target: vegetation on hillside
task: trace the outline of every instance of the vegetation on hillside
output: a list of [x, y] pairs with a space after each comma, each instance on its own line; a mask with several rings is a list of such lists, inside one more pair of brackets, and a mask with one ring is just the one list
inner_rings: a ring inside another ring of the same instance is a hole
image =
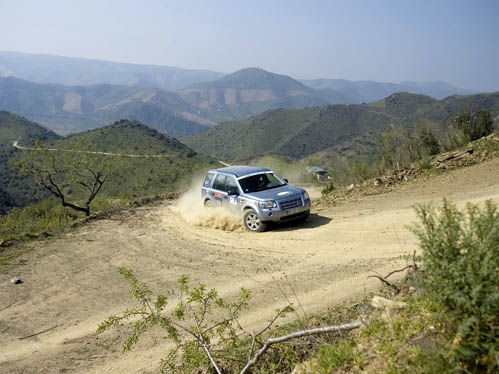
[[[109, 166], [105, 183], [92, 204], [94, 211], [101, 212], [127, 205], [128, 202], [148, 196], [159, 195], [187, 188], [195, 174], [217, 166], [218, 162], [198, 154], [178, 141], [137, 122], [122, 120], [112, 125], [66, 138], [50, 137], [40, 143], [46, 151], [23, 149], [17, 150], [8, 144], [13, 151], [10, 164], [19, 163], [22, 155], [33, 163], [40, 164], [43, 153], [50, 159], [54, 157], [62, 164], [81, 165], [82, 160]], [[72, 226], [83, 215], [66, 208], [58, 207], [59, 202], [51, 200], [20, 209], [15, 209], [0, 217], [0, 241], [52, 235], [56, 235]], [[71, 201], [76, 206], [85, 207], [90, 192], [81, 183], [81, 177], [84, 173], [83, 169], [72, 169], [62, 168], [65, 180], [58, 180], [58, 184], [67, 201]], [[38, 198], [35, 196], [21, 197], [17, 206], [22, 207], [30, 203], [50, 198], [49, 194], [42, 195]], [[4, 114], [9, 118], [14, 119], [18, 129], [22, 128], [21, 118], [10, 114]], [[36, 189], [36, 180], [22, 175], [22, 177]], [[6, 199], [9, 207], [16, 206], [8, 195]], [[35, 129], [39, 128], [36, 124], [22, 119]], [[33, 141], [19, 144], [24, 146], [35, 145]], [[101, 152], [110, 154], [91, 154], [84, 152]], [[75, 144], [79, 144], [79, 153], [75, 152]], [[17, 168], [8, 171], [17, 173]], [[67, 173], [71, 169], [76, 173]], [[47, 148], [55, 150], [49, 152]]]
[[[214, 167], [218, 164], [215, 160], [197, 153], [177, 140], [135, 121], [122, 120], [112, 125], [72, 136], [66, 139], [50, 144], [56, 148], [64, 148], [67, 143], [84, 137], [94, 145], [97, 151], [116, 153], [124, 155], [125, 160], [119, 169], [112, 172], [102, 192], [103, 196], [116, 196], [122, 194], [126, 194], [131, 197], [138, 197], [175, 191], [184, 187], [190, 182], [190, 177], [198, 171]], [[143, 157], [129, 157], [125, 155], [134, 155]]]
[[[439, 133], [434, 132], [423, 123], [411, 133], [400, 127], [392, 126], [377, 135], [376, 140], [377, 157], [372, 161], [359, 161], [355, 158], [327, 158], [328, 154], [321, 159], [319, 154], [307, 160], [328, 165], [332, 181], [325, 186], [322, 193], [326, 195], [333, 193], [331, 197], [335, 199], [345, 197], [345, 190], [335, 188], [353, 185], [358, 186], [360, 194], [367, 187], [364, 192], [375, 193], [370, 187], [377, 189], [385, 184], [389, 186], [408, 179], [409, 174], [414, 176], [441, 173], [444, 169], [474, 164], [499, 154], [498, 136], [493, 134], [473, 141], [461, 130], [457, 126], [454, 118], [445, 130]], [[461, 158], [453, 161], [446, 160], [448, 156], [451, 160], [461, 152]], [[445, 165], [440, 163], [441, 159], [445, 160]], [[490, 116], [484, 111], [486, 117]]]
[[239, 161], [268, 154], [278, 154], [298, 159], [308, 156], [322, 150], [328, 149], [345, 141], [371, 133], [377, 129], [382, 129], [394, 119], [372, 110], [367, 110], [361, 106], [353, 106], [334, 105], [330, 106], [308, 108], [300, 110], [290, 110], [280, 109], [269, 111], [246, 120], [221, 124], [210, 130], [198, 136], [184, 139], [185, 143], [198, 151], [229, 162], [235, 160]]
[[378, 102], [366, 105], [334, 105], [296, 110], [276, 109], [242, 121], [223, 123], [202, 134], [184, 139], [185, 143], [198, 151], [228, 162], [241, 161], [268, 154], [277, 154], [299, 159], [312, 156], [333, 160], [345, 158], [351, 160], [370, 163], [376, 158], [376, 145], [374, 139], [377, 134], [391, 127], [398, 126], [408, 133], [414, 133], [424, 121], [437, 138], [446, 131], [449, 119], [462, 112], [465, 108], [490, 110], [492, 119], [499, 114], [499, 93], [462, 96], [454, 96], [440, 101], [421, 95], [398, 93]]
[[9, 165], [12, 159], [16, 157], [21, 151], [13, 147], [13, 142], [17, 140], [21, 144], [29, 146], [33, 145], [36, 140], [46, 141], [50, 139], [57, 139], [58, 137], [55, 133], [51, 132], [35, 123], [24, 118], [5, 111], [0, 111], [0, 178], [1, 182], [0, 189], [0, 215], [13, 207], [21, 207], [32, 203], [49, 195], [42, 189], [38, 188], [34, 180], [27, 176], [21, 174], [18, 169], [13, 168]]
[[[51, 149], [73, 151], [75, 144], [88, 144], [87, 148], [80, 146], [78, 152], [61, 152], [63, 156], [74, 156], [76, 162], [80, 156], [102, 159], [112, 159], [118, 163], [119, 167], [112, 168], [107, 181], [101, 192], [103, 196], [116, 196], [125, 194], [133, 198], [161, 193], [170, 192], [182, 187], [183, 183], [189, 183], [187, 179], [199, 170], [206, 169], [215, 165], [215, 161], [209, 158], [198, 154], [177, 140], [139, 123], [135, 121], [122, 120], [112, 125], [82, 133], [65, 138], [60, 138], [40, 143], [44, 147]], [[17, 154], [30, 154], [36, 156], [33, 150], [19, 150]], [[81, 198], [81, 194], [74, 188], [75, 198]], [[99, 152], [112, 154], [89, 154], [84, 152]], [[47, 152], [49, 154], [58, 152]]]

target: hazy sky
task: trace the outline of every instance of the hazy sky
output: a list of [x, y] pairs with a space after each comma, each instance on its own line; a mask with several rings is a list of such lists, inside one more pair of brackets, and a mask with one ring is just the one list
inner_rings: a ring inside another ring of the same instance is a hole
[[323, 78], [337, 78], [396, 82], [440, 80], [466, 88], [482, 90], [499, 90], [499, 0], [379, 0], [309, 1], [258, 0], [242, 1], [200, 0], [196, 1], [138, 0], [0, 0], [0, 50], [52, 54], [146, 64], [153, 64], [212, 70], [229, 73], [242, 68], [252, 66], [302, 79]]

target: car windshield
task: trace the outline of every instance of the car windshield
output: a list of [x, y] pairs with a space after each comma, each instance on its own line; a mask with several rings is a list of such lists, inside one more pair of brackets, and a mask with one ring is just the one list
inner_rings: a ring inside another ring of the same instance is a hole
[[244, 193], [250, 193], [257, 192], [274, 188], [279, 187], [286, 185], [286, 182], [274, 173], [263, 173], [249, 176], [245, 178], [240, 179], [239, 183]]

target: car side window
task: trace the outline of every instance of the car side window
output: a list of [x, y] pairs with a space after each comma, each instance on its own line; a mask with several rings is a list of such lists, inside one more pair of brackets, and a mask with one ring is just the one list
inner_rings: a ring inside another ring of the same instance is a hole
[[226, 182], [226, 191], [229, 195], [233, 195], [238, 194], [239, 188], [238, 190], [238, 186], [234, 178], [230, 177], [227, 177]]
[[208, 173], [203, 183], [203, 187], [209, 187], [213, 178], [215, 174], [213, 173]]
[[226, 192], [226, 181], [227, 177], [225, 175], [219, 174], [218, 174], [215, 179], [213, 186], [214, 189]]

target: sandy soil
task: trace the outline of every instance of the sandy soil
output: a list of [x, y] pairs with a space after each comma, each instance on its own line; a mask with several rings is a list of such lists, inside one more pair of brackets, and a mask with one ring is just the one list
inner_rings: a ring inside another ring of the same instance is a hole
[[[415, 219], [413, 204], [435, 200], [439, 202], [445, 197], [461, 205], [468, 201], [479, 202], [491, 198], [499, 202], [499, 159], [494, 159], [472, 167], [451, 171], [444, 175], [401, 185], [391, 193], [366, 197], [314, 212], [306, 223], [276, 227], [265, 233], [255, 234], [244, 231], [239, 224], [223, 225], [224, 219], [200, 226], [204, 219], [196, 213], [183, 216], [175, 206], [166, 204], [133, 210], [112, 219], [95, 222], [61, 239], [31, 244], [35, 250], [25, 255], [7, 273], [0, 274], [0, 373], [148, 373], [157, 371], [160, 356], [165, 353], [168, 343], [160, 332], [146, 336], [131, 352], [121, 354], [120, 345], [125, 336], [126, 328], [116, 329], [98, 336], [94, 333], [98, 324], [110, 315], [119, 313], [131, 305], [127, 286], [117, 274], [118, 266], [131, 267], [140, 279], [150, 284], [155, 291], [166, 292], [173, 289], [176, 279], [182, 274], [215, 288], [224, 296], [235, 295], [241, 286], [251, 289], [253, 296], [250, 311], [243, 317], [246, 325], [253, 328], [265, 322], [286, 301], [277, 283], [293, 301], [295, 293], [306, 312], [312, 312], [353, 297], [361, 296], [379, 287], [379, 281], [366, 277], [374, 271], [385, 273], [406, 263], [404, 255], [411, 254], [418, 246], [408, 227]], [[15, 274], [23, 280], [23, 284], [13, 285], [8, 281]], [[187, 199], [180, 210], [190, 206], [195, 213], [197, 207]], [[47, 329], [51, 330], [30, 338], [21, 338]]]

